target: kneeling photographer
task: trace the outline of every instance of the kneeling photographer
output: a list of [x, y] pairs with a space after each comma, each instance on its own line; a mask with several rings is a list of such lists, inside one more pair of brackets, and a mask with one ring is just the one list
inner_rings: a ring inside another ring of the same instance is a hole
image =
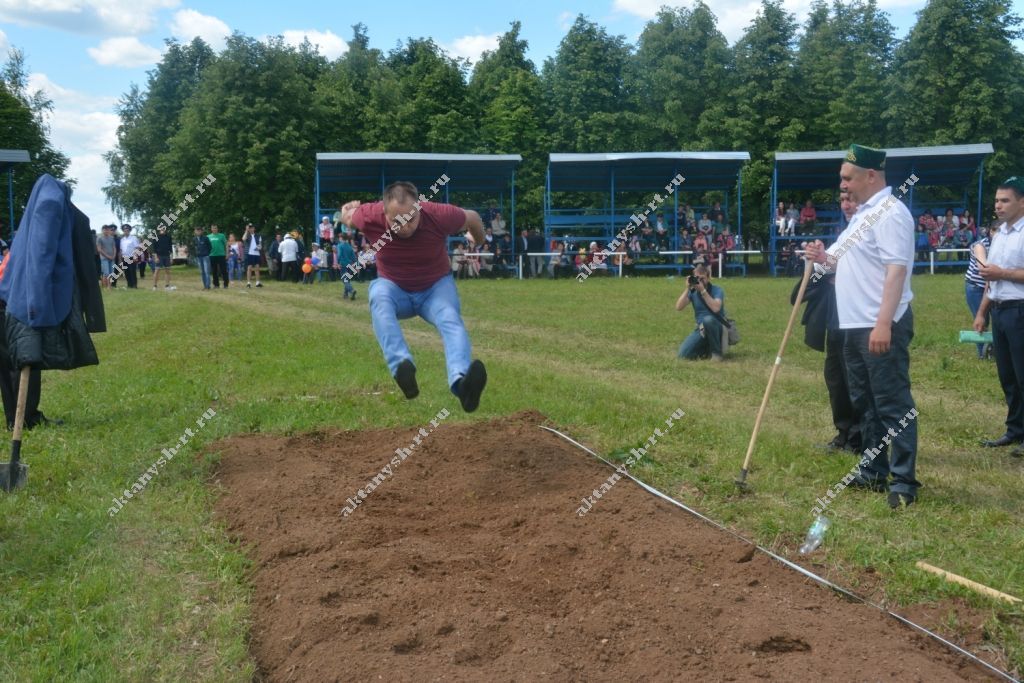
[[696, 324], [696, 328], [683, 342], [679, 350], [678, 358], [693, 360], [710, 357], [713, 361], [721, 361], [723, 354], [723, 333], [725, 326], [724, 291], [716, 285], [710, 284], [710, 270], [705, 265], [697, 265], [687, 280], [687, 290], [682, 293], [676, 303], [676, 311], [682, 311], [692, 302]]

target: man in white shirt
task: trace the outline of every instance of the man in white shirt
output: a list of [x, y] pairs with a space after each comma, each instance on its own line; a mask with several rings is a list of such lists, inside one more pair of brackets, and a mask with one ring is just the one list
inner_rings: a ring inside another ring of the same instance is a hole
[[139, 261], [143, 257], [140, 253], [136, 253], [141, 243], [138, 237], [132, 234], [133, 227], [128, 224], [122, 224], [123, 235], [120, 244], [123, 266], [125, 270], [127, 283], [127, 287], [133, 289], [137, 288], [137, 265]]
[[909, 385], [909, 344], [914, 335], [910, 282], [914, 253], [914, 220], [906, 206], [894, 196], [885, 179], [885, 151], [852, 145], [840, 170], [840, 189], [860, 206], [847, 227], [827, 251], [820, 240], [807, 246], [806, 258], [834, 272], [840, 330], [845, 330], [844, 356], [846, 360], [850, 395], [856, 413], [863, 416], [861, 429], [864, 454], [860, 463], [859, 474], [848, 486], [888, 492], [888, 505], [894, 509], [914, 504], [920, 483], [915, 478], [917, 443], [917, 412]]
[[[993, 346], [999, 380], [1003, 390], [1008, 408], [1005, 433], [996, 439], [983, 442], [986, 447], [998, 447], [1024, 441], [1024, 176], [1014, 176], [1001, 183], [995, 193], [995, 214], [1002, 223], [993, 236], [987, 259], [979, 264], [979, 273], [986, 281], [985, 292], [973, 328], [980, 333], [986, 329], [986, 315], [991, 311]], [[1018, 447], [1010, 454], [1019, 457], [1024, 455], [1024, 448]]]
[[283, 280], [293, 282], [297, 281], [298, 275], [297, 265], [298, 245], [291, 233], [286, 234], [279, 247]]

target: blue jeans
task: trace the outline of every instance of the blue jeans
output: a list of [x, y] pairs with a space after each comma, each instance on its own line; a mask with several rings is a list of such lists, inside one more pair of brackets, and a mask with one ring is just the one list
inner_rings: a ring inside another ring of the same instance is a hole
[[211, 262], [209, 256], [197, 256], [196, 259], [199, 268], [204, 289], [210, 289], [211, 285]]
[[354, 293], [355, 289], [351, 283], [351, 278], [343, 278], [344, 290], [344, 294], [347, 295]]
[[[706, 357], [710, 354], [721, 355], [722, 324], [715, 316], [708, 314], [697, 320], [698, 326], [683, 342], [678, 353], [679, 358], [693, 360]], [[704, 324], [705, 336], [701, 335], [699, 328], [700, 323]]]
[[[973, 319], [976, 316], [982, 302], [982, 298], [984, 293], [984, 287], [980, 287], [974, 284], [969, 281], [965, 281], [965, 295], [966, 301], [972, 316], [972, 325]], [[983, 357], [984, 349], [984, 344], [976, 344], [979, 358]], [[988, 324], [991, 318], [991, 313], [985, 323]]]
[[454, 280], [450, 274], [443, 277], [426, 290], [418, 292], [407, 292], [392, 281], [379, 277], [371, 282], [368, 297], [374, 331], [392, 376], [396, 373], [399, 362], [413, 358], [397, 321], [418, 315], [439, 330], [445, 350], [448, 382], [450, 388], [468, 371], [471, 360], [471, 347], [469, 337], [461, 317], [460, 305]]

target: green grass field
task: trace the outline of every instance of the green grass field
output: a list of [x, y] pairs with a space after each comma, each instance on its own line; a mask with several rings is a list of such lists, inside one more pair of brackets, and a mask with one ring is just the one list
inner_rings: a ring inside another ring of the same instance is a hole
[[[853, 456], [824, 456], [814, 447], [833, 436], [822, 372], [823, 355], [804, 347], [800, 327], [787, 350], [750, 471], [751, 495], [738, 495], [733, 485], [789, 312], [790, 279], [725, 279], [728, 310], [741, 324], [743, 339], [725, 364], [683, 363], [674, 358], [680, 341], [693, 325], [692, 313], [673, 311], [683, 281], [666, 278], [572, 281], [483, 281], [460, 284], [464, 312], [477, 355], [487, 363], [490, 380], [479, 411], [467, 419], [447, 388], [440, 342], [434, 330], [418, 319], [405, 324], [418, 364], [421, 396], [406, 403], [389, 377], [372, 334], [363, 282], [356, 303], [342, 302], [340, 284], [306, 287], [273, 283], [261, 290], [200, 291], [196, 271], [174, 269], [178, 292], [114, 291], [106, 297], [109, 332], [94, 336], [102, 364], [68, 373], [44, 372], [43, 411], [68, 423], [32, 431], [22, 449], [31, 468], [27, 489], [0, 499], [0, 680], [245, 681], [255, 673], [246, 645], [251, 616], [247, 575], [252, 566], [210, 515], [218, 491], [210, 476], [217, 456], [205, 454], [209, 442], [239, 432], [295, 433], [321, 428], [358, 429], [423, 424], [445, 406], [454, 410], [448, 422], [483, 419], [536, 408], [578, 439], [605, 454], [639, 444], [678, 407], [687, 414], [651, 451], [637, 470], [639, 476], [715, 518], [792, 557], [810, 522], [813, 503], [853, 465]], [[987, 634], [1019, 670], [1024, 667], [1024, 613], [943, 583], [913, 568], [919, 558], [1016, 596], [1024, 596], [1024, 462], [978, 448], [978, 439], [1001, 434], [1005, 410], [993, 363], [976, 360], [973, 346], [956, 344], [957, 331], [970, 327], [960, 275], [915, 277], [917, 335], [912, 346], [912, 377], [920, 418], [919, 503], [902, 514], [891, 514], [881, 495], [845, 490], [829, 508], [833, 524], [823, 549], [808, 560], [849, 586], [895, 605], [962, 597], [988, 614]], [[210, 406], [218, 413], [124, 509], [110, 518], [111, 500], [134, 481]]]

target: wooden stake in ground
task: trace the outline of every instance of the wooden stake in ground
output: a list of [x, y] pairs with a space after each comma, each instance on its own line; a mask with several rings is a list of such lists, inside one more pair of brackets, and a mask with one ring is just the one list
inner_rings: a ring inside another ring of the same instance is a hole
[[984, 595], [1013, 603], [1022, 603], [1021, 599], [1012, 596], [966, 578], [931, 565], [922, 561], [917, 561], [916, 566], [920, 569], [932, 573], [946, 580], [969, 588]]
[[805, 293], [813, 266], [812, 261], [805, 261], [805, 267], [801, 284], [784, 333], [777, 356], [771, 371], [766, 389], [757, 415], [749, 444], [739, 477], [735, 480], [735, 484], [743, 490], [746, 486], [746, 479], [755, 446], [772, 387], [781, 364], [783, 354], [792, 330], [794, 323]]

